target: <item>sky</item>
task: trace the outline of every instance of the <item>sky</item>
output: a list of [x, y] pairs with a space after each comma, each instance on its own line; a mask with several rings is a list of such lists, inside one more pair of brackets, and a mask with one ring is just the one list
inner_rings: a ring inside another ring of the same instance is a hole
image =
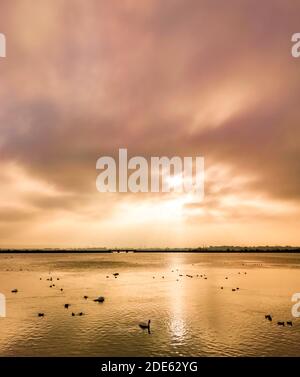
[[[216, 0], [88, 0], [0, 0], [0, 32], [5, 34], [7, 42], [7, 57], [0, 60], [0, 247], [194, 247], [206, 245], [300, 245], [300, 60], [291, 56], [291, 36], [299, 31], [300, 2], [293, 0], [229, 0], [221, 2]], [[183, 193], [99, 193], [96, 188], [96, 160], [102, 156], [116, 156], [119, 148], [127, 148], [129, 156], [193, 156], [203, 156], [205, 160], [205, 199], [200, 202]]]

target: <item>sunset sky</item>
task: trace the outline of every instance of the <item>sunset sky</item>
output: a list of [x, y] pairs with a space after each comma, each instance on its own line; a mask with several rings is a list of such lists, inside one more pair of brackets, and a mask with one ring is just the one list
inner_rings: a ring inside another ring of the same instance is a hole
[[[161, 247], [217, 245], [300, 245], [300, 60], [291, 56], [291, 35], [300, 31], [300, 2], [293, 0], [121, 0], [0, 0], [0, 32], [7, 36], [7, 57], [0, 60], [0, 247], [115, 247]], [[205, 199], [199, 203], [185, 194], [99, 193], [96, 189], [96, 160], [102, 156], [116, 156], [119, 148], [127, 148], [129, 156], [203, 156], [205, 160]]]

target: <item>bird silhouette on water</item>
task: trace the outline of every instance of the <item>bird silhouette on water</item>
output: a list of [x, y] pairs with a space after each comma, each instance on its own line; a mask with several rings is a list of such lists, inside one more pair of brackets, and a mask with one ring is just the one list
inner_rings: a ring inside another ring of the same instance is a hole
[[145, 329], [147, 329], [149, 334], [150, 334], [150, 328], [151, 320], [149, 319], [147, 323], [143, 322], [139, 323], [139, 327], [144, 330]]

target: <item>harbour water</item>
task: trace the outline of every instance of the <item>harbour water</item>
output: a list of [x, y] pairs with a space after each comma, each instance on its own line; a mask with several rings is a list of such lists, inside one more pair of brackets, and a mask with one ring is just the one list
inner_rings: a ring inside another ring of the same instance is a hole
[[[6, 296], [6, 318], [0, 318], [0, 356], [9, 356], [181, 356], [300, 356], [300, 318], [293, 318], [291, 311], [294, 304], [291, 300], [293, 294], [300, 291], [300, 254], [234, 253], [174, 253], [48, 254], [0, 254], [0, 292]], [[140, 328], [138, 323], [147, 321], [151, 318], [151, 333]], [[293, 326], [278, 326], [277, 321], [291, 321]], [[105, 300], [102, 304], [92, 301], [99, 296], [104, 296]], [[272, 314], [272, 322], [265, 319], [265, 314]], [[63, 306], [67, 303], [71, 306], [67, 309]], [[38, 317], [38, 313], [44, 313], [44, 317]], [[17, 289], [18, 293], [12, 293], [12, 289]]]

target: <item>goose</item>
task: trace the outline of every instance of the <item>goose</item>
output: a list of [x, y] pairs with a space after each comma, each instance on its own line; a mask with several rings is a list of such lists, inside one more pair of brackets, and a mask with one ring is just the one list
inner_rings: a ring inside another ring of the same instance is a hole
[[289, 326], [293, 326], [293, 325], [292, 321], [287, 321], [287, 325]]
[[235, 292], [237, 290], [233, 288], [232, 291]]
[[105, 299], [103, 296], [100, 296], [92, 301], [96, 302], [103, 303]]
[[118, 275], [119, 277], [119, 273], [113, 273], [113, 276], [117, 277]]
[[88, 299], [88, 296], [85, 295], [83, 298], [86, 299]]
[[63, 288], [61, 288], [60, 291], [63, 291]]
[[71, 304], [64, 304], [64, 308], [68, 309], [70, 305]]
[[44, 317], [44, 313], [38, 313], [38, 317]]
[[277, 323], [278, 326], [285, 326], [285, 322], [279, 321]]
[[82, 312], [78, 313], [78, 316], [83, 316], [84, 314], [85, 313]]
[[17, 289], [14, 289], [10, 292], [15, 293], [19, 292], [18, 291]]
[[74, 316], [75, 316], [75, 313], [73, 311], [71, 315]]
[[151, 321], [149, 318], [148, 323], [143, 322], [139, 323], [139, 327], [142, 329], [148, 329], [149, 332], [150, 330], [150, 325]]
[[265, 319], [266, 319], [270, 321], [272, 321], [272, 317], [269, 313], [268, 315], [265, 315]]

